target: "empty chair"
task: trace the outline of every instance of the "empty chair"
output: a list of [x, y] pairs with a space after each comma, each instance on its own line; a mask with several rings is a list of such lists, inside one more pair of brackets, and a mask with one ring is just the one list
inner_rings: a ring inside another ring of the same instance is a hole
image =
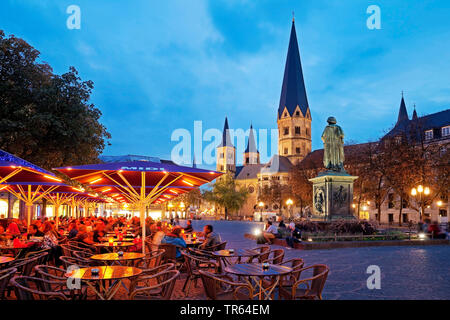
[[214, 300], [253, 300], [253, 289], [251, 285], [247, 283], [236, 282], [230, 277], [226, 275], [216, 275], [209, 272], [203, 270], [199, 270], [200, 277], [201, 277], [207, 299]]
[[61, 282], [52, 281], [48, 281], [41, 278], [32, 277], [26, 276], [16, 276], [10, 280], [11, 284], [14, 288], [15, 294], [18, 300], [67, 300], [69, 299], [61, 292], [54, 291], [62, 288]]
[[297, 280], [292, 286], [286, 288], [280, 286], [279, 291], [280, 298], [291, 300], [300, 299], [322, 299], [322, 293], [329, 271], [328, 266], [320, 264], [297, 270], [303, 275], [304, 271], [312, 269], [313, 273], [312, 277]]
[[6, 299], [5, 298], [5, 292], [6, 292], [11, 278], [17, 273], [17, 269], [15, 268], [9, 268], [0, 271], [0, 300]]
[[268, 257], [260, 262], [263, 263], [278, 264], [282, 263], [284, 258], [285, 252], [283, 249], [273, 249], [275, 250], [271, 250], [268, 254]]
[[[176, 270], [169, 270], [151, 275], [147, 275], [136, 280], [134, 286], [130, 287], [129, 300], [170, 300], [172, 295], [176, 280], [179, 276], [180, 272]], [[137, 287], [139, 283], [141, 286]]]
[[200, 277], [199, 269], [208, 270], [212, 270], [217, 272], [219, 265], [216, 261], [213, 261], [208, 259], [200, 258], [199, 256], [195, 256], [185, 252], [181, 252], [185, 260], [185, 265], [187, 273], [187, 277], [185, 282], [183, 286], [183, 290], [186, 296], [188, 296], [191, 283], [194, 282], [194, 285], [197, 286], [197, 281]]
[[157, 249], [159, 250], [154, 250], [146, 253], [146, 256], [136, 264], [137, 267], [147, 269], [151, 269], [161, 265], [165, 251], [164, 249]]
[[254, 262], [255, 258], [260, 263], [265, 260], [268, 259], [270, 251], [270, 246], [268, 245], [264, 245], [257, 247], [250, 250], [258, 252], [257, 256], [251, 257], [245, 262], [249, 263]]
[[217, 244], [213, 246], [207, 247], [204, 249], [210, 251], [214, 251], [225, 250], [227, 242], [224, 242]]
[[60, 259], [63, 263], [65, 269], [67, 269], [71, 266], [77, 266], [81, 268], [86, 268], [91, 266], [91, 262], [87, 260], [74, 257], [61, 256]]

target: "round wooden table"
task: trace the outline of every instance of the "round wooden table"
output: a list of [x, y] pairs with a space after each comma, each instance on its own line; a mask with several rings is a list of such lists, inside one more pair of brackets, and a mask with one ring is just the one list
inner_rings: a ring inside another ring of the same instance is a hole
[[114, 241], [112, 245], [111, 246], [109, 242], [98, 243], [94, 244], [95, 247], [100, 248], [105, 248], [112, 252], [119, 250], [119, 249], [122, 250], [125, 248], [135, 245], [133, 242], [129, 242], [121, 241], [123, 242]]
[[121, 255], [120, 257], [118, 253], [111, 253], [99, 254], [91, 256], [90, 259], [103, 262], [110, 265], [114, 265], [114, 264], [130, 266], [137, 260], [143, 259], [145, 256], [145, 254], [136, 252], [124, 252], [122, 256]]
[[204, 240], [202, 239], [190, 240], [186, 240], [185, 238], [185, 240], [187, 247], [189, 247], [196, 248], [202, 244]]
[[[289, 267], [269, 264], [268, 269], [264, 270], [263, 268], [263, 264], [256, 264], [251, 263], [247, 264], [236, 264], [225, 267], [224, 272], [232, 274], [245, 278], [247, 282], [255, 288], [255, 292], [258, 292], [258, 300], [270, 300], [273, 298], [271, 296], [274, 290], [279, 283], [280, 282], [280, 278], [292, 272], [294, 270]], [[263, 282], [264, 277], [268, 277], [272, 278], [272, 282], [264, 289]]]
[[8, 263], [15, 260], [15, 258], [11, 257], [4, 256], [0, 256], [0, 265]]
[[[100, 300], [109, 300], [113, 299], [124, 279], [129, 279], [137, 276], [142, 273], [141, 269], [133, 267], [119, 266], [96, 266], [98, 267], [80, 268], [76, 269], [65, 275], [69, 280], [72, 280], [70, 284], [75, 287], [81, 285], [76, 281], [81, 281], [86, 283], [97, 295]], [[92, 274], [92, 269], [98, 269], [98, 274]]]

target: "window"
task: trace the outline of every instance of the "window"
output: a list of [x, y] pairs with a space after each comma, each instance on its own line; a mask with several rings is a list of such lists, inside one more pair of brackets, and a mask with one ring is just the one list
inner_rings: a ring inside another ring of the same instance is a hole
[[284, 130], [284, 135], [289, 135], [289, 127], [285, 127]]
[[220, 159], [223, 159], [224, 157], [224, 153], [220, 153]]
[[447, 217], [447, 211], [444, 209], [440, 209], [439, 211], [439, 215], [442, 217]]
[[286, 112], [284, 113], [284, 117], [287, 117], [288, 116]]
[[300, 116], [300, 115], [299, 111], [296, 111], [295, 116]]
[[393, 195], [392, 193], [388, 195], [388, 208], [390, 208], [390, 209], [395, 207], [394, 202], [394, 193]]
[[433, 130], [429, 130], [425, 131], [425, 140], [429, 140], [433, 139]]
[[445, 126], [447, 127], [443, 127], [441, 130], [441, 136], [443, 137], [450, 136], [450, 126]]
[[220, 167], [220, 171], [224, 171], [224, 166], [222, 164]]
[[301, 148], [297, 147], [296, 150], [296, 154], [300, 154], [301, 152]]
[[307, 127], [305, 130], [305, 133], [308, 137], [309, 135], [309, 130]]
[[288, 154], [288, 148], [284, 148], [284, 153], [285, 155]]
[[389, 223], [393, 223], [394, 221], [394, 215], [392, 214], [388, 214], [388, 219]]
[[249, 164], [250, 161], [248, 160], [250, 160], [249, 157], [246, 157], [246, 164]]
[[253, 193], [255, 190], [256, 189], [252, 186], [248, 186], [250, 187], [248, 189], [249, 193]]
[[408, 202], [408, 201], [409, 200], [403, 199], [402, 204], [402, 208], [408, 208], [408, 204], [409, 206]]
[[301, 127], [295, 127], [295, 134], [296, 134], [300, 135], [301, 133]]

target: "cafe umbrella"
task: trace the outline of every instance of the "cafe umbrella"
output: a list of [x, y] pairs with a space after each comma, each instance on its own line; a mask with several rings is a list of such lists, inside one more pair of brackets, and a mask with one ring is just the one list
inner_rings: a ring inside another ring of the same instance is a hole
[[[93, 189], [107, 196], [111, 196], [116, 202], [132, 204], [139, 208], [142, 231], [142, 238], [145, 242], [145, 215], [147, 206], [156, 203], [160, 203], [166, 199], [169, 192], [174, 197], [180, 194], [189, 191], [213, 180], [222, 175], [222, 173], [194, 168], [181, 166], [170, 163], [164, 163], [148, 161], [132, 161], [128, 162], [120, 162], [64, 167], [54, 169], [83, 184], [88, 185]], [[145, 246], [143, 242], [142, 249], [145, 254]]]

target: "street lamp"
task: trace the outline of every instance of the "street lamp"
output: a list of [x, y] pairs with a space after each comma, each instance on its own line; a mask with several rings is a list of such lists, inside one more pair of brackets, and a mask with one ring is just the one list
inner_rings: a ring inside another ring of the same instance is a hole
[[286, 204], [288, 205], [289, 215], [290, 220], [292, 217], [292, 209], [293, 201], [292, 199], [288, 199], [286, 202]]
[[260, 207], [260, 222], [261, 222], [263, 221], [262, 216], [262, 212], [264, 205], [264, 203], [263, 202], [259, 202], [258, 206]]
[[424, 204], [422, 196], [422, 194], [426, 196], [428, 196], [430, 193], [430, 188], [428, 187], [424, 187], [421, 185], [420, 184], [417, 188], [413, 188], [411, 191], [411, 195], [415, 197], [418, 195], [419, 196], [420, 210], [419, 214], [420, 216], [420, 221], [424, 220], [423, 219], [424, 211]]

